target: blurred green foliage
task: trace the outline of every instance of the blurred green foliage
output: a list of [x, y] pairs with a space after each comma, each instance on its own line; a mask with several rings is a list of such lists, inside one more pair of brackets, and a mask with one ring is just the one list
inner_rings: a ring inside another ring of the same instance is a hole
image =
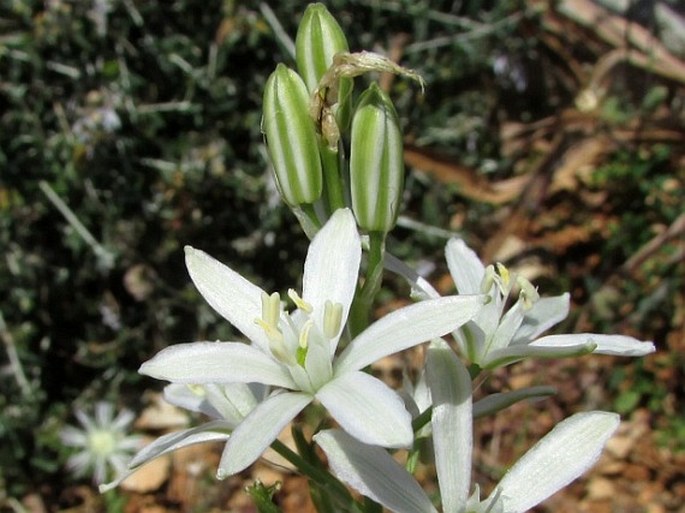
[[[65, 459], [55, 435], [75, 404], [105, 398], [133, 405], [147, 385], [135, 372], [140, 363], [168, 344], [200, 339], [229, 339], [237, 334], [199, 299], [184, 269], [182, 247], [187, 243], [201, 248], [269, 289], [282, 290], [297, 278], [307, 243], [290, 213], [280, 204], [269, 174], [260, 128], [262, 87], [277, 62], [294, 63], [258, 3], [223, 0], [5, 0], [0, 7], [0, 247], [1, 333], [4, 347], [0, 383], [0, 478], [11, 497], [50, 483], [54, 494], [66, 479], [56, 472]], [[326, 3], [345, 29], [352, 50], [389, 48], [397, 34], [410, 34], [401, 63], [421, 71], [430, 87], [424, 97], [412, 85], [396, 79], [392, 93], [408, 139], [419, 145], [431, 145], [494, 178], [512, 175], [512, 163], [501, 155], [498, 127], [502, 119], [531, 120], [550, 115], [573, 100], [573, 91], [558, 85], [551, 62], [555, 59], [534, 35], [539, 12], [525, 1], [412, 1], [332, 0]], [[418, 175], [409, 177], [406, 204], [413, 218], [446, 229], [455, 213], [465, 211], [465, 229], [478, 228], [494, 207], [456, 201], [455, 189]], [[663, 223], [674, 217], [678, 207], [657, 194], [667, 175], [668, 150], [654, 147], [642, 161], [620, 156], [597, 176], [602, 188], [622, 181], [623, 174], [639, 178], [634, 196], [651, 201]], [[440, 260], [444, 240], [425, 233], [399, 229], [393, 250], [400, 258]], [[293, 36], [306, 1], [270, 2], [286, 34]], [[652, 223], [641, 216], [641, 205], [622, 204], [623, 224], [639, 229]], [[606, 251], [629, 254], [643, 239], [627, 240], [626, 231], [617, 230]], [[668, 98], [657, 88], [646, 97], [642, 109], [651, 109]], [[626, 412], [636, 404], [634, 397], [620, 399]]]

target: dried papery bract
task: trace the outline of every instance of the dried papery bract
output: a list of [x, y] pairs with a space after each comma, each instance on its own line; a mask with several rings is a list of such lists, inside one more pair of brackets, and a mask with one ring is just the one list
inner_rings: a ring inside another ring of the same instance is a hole
[[322, 135], [331, 149], [337, 148], [337, 144], [340, 136], [339, 130], [331, 125], [331, 121], [334, 120], [334, 107], [340, 100], [341, 93], [339, 85], [342, 78], [353, 78], [369, 72], [384, 72], [406, 77], [416, 81], [420, 84], [423, 92], [424, 86], [424, 80], [418, 73], [410, 69], [400, 66], [389, 59], [377, 53], [364, 51], [356, 53], [340, 52], [333, 57], [333, 63], [322, 77], [317, 87], [312, 94], [310, 105], [310, 115], [317, 125], [317, 129]]

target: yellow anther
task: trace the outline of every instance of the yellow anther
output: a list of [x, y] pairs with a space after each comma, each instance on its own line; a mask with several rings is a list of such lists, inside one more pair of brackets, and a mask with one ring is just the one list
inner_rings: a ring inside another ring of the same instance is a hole
[[324, 336], [328, 339], [332, 339], [339, 333], [341, 326], [343, 310], [342, 304], [338, 303], [333, 303], [328, 300], [325, 302], [324, 309], [323, 328]]
[[206, 391], [204, 387], [202, 385], [192, 384], [186, 384], [187, 388], [195, 395], [202, 397], [206, 396]]
[[282, 333], [277, 326], [271, 325], [262, 319], [255, 319], [254, 322], [264, 330], [270, 342], [281, 343], [285, 340]]
[[519, 276], [517, 279], [517, 284], [520, 289], [520, 299], [522, 300], [524, 308], [528, 309], [532, 308], [533, 304], [538, 301], [540, 297], [538, 292], [536, 288], [532, 285], [530, 281], [524, 278]]
[[262, 305], [262, 318], [263, 322], [274, 329], [277, 329], [280, 317], [280, 295], [276, 292], [269, 295], [262, 291], [261, 299]]
[[313, 325], [313, 321], [309, 320], [304, 323], [300, 331], [298, 343], [300, 348], [306, 349], [308, 346], [308, 341], [309, 333]]
[[485, 273], [481, 285], [481, 292], [485, 294], [489, 292], [492, 287], [494, 283], [494, 279], [495, 275], [494, 267], [492, 265], [488, 265], [485, 270]]
[[498, 273], [502, 280], [502, 282], [505, 288], [508, 287], [510, 280], [510, 273], [508, 269], [502, 264], [498, 262], [496, 265], [497, 265], [497, 269]]
[[308, 349], [308, 339], [310, 331], [313, 325], [313, 321], [309, 320], [305, 322], [300, 331], [298, 343], [299, 345], [296, 352], [296, 360], [299, 365], [304, 368], [305, 366]]
[[308, 314], [312, 313], [313, 309], [312, 305], [303, 300], [297, 293], [294, 289], [288, 289], [288, 295], [296, 306], [299, 309]]

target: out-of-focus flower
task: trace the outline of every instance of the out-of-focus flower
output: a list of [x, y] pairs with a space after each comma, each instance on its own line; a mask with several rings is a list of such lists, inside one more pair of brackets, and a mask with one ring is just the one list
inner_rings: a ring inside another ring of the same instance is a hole
[[88, 416], [82, 409], [76, 409], [74, 413], [81, 427], [65, 426], [60, 433], [60, 439], [65, 446], [72, 447], [79, 450], [67, 459], [67, 467], [77, 477], [82, 477], [90, 474], [97, 485], [104, 482], [113, 475], [118, 475], [124, 471], [132, 454], [141, 447], [141, 437], [129, 434], [129, 427], [135, 415], [129, 410], [123, 409], [114, 417], [114, 408], [111, 403], [102, 401], [95, 404], [93, 417]]
[[[533, 285], [525, 279], [513, 277], [503, 265], [485, 266], [476, 255], [461, 239], [451, 239], [446, 246], [446, 260], [459, 294], [483, 293], [490, 296], [490, 300], [471, 321], [454, 334], [461, 351], [469, 360], [483, 368], [493, 368], [505, 365], [530, 357], [554, 358], [592, 353], [625, 356], [643, 356], [655, 351], [654, 343], [643, 342], [628, 336], [585, 333], [539, 336], [544, 332], [567, 317], [569, 310], [569, 294], [541, 298]], [[519, 289], [518, 297], [505, 313], [505, 307], [515, 284]]]
[[212, 420], [198, 426], [164, 435], [144, 447], [128, 462], [123, 471], [119, 472], [114, 480], [99, 487], [102, 493], [114, 488], [148, 462], [163, 455], [191, 445], [210, 442], [224, 442], [228, 440], [233, 429], [262, 401], [266, 398], [269, 388], [259, 384], [231, 383], [222, 385], [213, 384], [197, 385], [169, 384], [164, 390], [164, 397], [167, 402], [193, 412], [204, 414]]

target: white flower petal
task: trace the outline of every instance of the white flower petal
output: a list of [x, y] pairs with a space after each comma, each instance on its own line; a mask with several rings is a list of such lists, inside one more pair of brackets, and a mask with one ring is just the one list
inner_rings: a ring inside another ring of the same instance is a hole
[[[312, 240], [305, 263], [303, 279], [303, 299], [314, 307], [313, 320], [318, 327], [324, 327], [323, 319], [326, 301], [342, 304], [343, 308], [341, 330], [347, 318], [356, 287], [361, 257], [361, 242], [358, 234], [354, 217], [349, 209], [338, 209]], [[340, 331], [332, 342], [331, 355], [335, 352]]]
[[551, 344], [537, 344], [542, 338], [537, 341], [527, 345], [523, 344], [510, 346], [503, 349], [488, 352], [486, 359], [479, 364], [483, 369], [490, 369], [505, 366], [518, 361], [528, 358], [560, 358], [585, 355], [593, 352], [596, 346], [593, 342], [588, 339], [577, 339], [574, 344], [561, 345]]
[[314, 439], [324, 452], [335, 475], [344, 482], [362, 494], [372, 499], [391, 511], [398, 513], [437, 513], [428, 497], [413, 477], [403, 468], [384, 450], [378, 447], [362, 443], [341, 430], [324, 430], [315, 435]]
[[263, 290], [250, 282], [222, 263], [200, 250], [185, 246], [185, 261], [191, 278], [199, 292], [212, 308], [242, 332], [245, 336], [265, 351], [268, 347], [268, 342], [265, 331], [253, 322], [262, 316], [262, 310], [261, 299]]
[[178, 344], [165, 348], [141, 366], [139, 372], [155, 378], [167, 380], [175, 383], [198, 384], [240, 382], [245, 383], [256, 382], [290, 388], [294, 388], [294, 384], [285, 367], [258, 349], [238, 342], [196, 342], [184, 344]]
[[217, 473], [217, 479], [223, 479], [243, 470], [255, 462], [276, 438], [282, 430], [312, 399], [310, 395], [302, 393], [288, 392], [271, 396], [255, 408], [234, 431], [224, 449]]
[[161, 436], [138, 452], [128, 464], [129, 469], [125, 473], [118, 475], [114, 481], [99, 486], [100, 494], [115, 488], [128, 477], [134, 473], [143, 465], [153, 459], [181, 448], [191, 445], [208, 442], [224, 441], [229, 438], [230, 426], [224, 421], [218, 421], [210, 422], [197, 427]]
[[135, 414], [131, 410], [127, 409], [122, 409], [119, 413], [113, 420], [109, 426], [111, 429], [116, 430], [125, 431], [131, 423], [135, 418]]
[[98, 428], [97, 424], [95, 423], [93, 419], [86, 414], [82, 409], [76, 408], [74, 414], [81, 425], [88, 431], [92, 431]]
[[575, 414], [559, 424], [533, 447], [519, 460], [514, 465], [497, 486], [501, 490], [505, 513], [518, 513], [528, 510], [570, 483], [591, 467], [598, 459], [606, 443], [618, 427], [620, 419], [616, 413], [595, 411]]
[[84, 451], [69, 457], [66, 464], [67, 469], [73, 472], [77, 478], [85, 475], [89, 471], [91, 466], [94, 462], [93, 457], [90, 452]]
[[619, 335], [609, 335], [586, 333], [579, 334], [567, 334], [546, 336], [534, 341], [531, 345], [537, 347], [564, 347], [580, 343], [581, 341], [590, 342], [597, 346], [592, 353], [601, 354], [634, 357], [644, 356], [655, 351], [655, 345], [651, 342], [643, 342], [631, 337]]
[[67, 446], [74, 447], [84, 447], [87, 445], [88, 437], [86, 432], [80, 429], [78, 429], [72, 426], [66, 426], [59, 432], [60, 439], [63, 444]]
[[221, 416], [217, 410], [208, 402], [204, 393], [197, 393], [191, 389], [188, 385], [173, 383], [166, 386], [163, 391], [164, 400], [175, 406], [194, 412], [202, 413], [212, 418], [220, 418]]
[[99, 401], [95, 404], [94, 411], [94, 421], [97, 426], [102, 427], [109, 426], [112, 422], [114, 411], [114, 406], [110, 403], [106, 401]]
[[335, 378], [316, 393], [316, 397], [327, 409], [333, 418], [349, 433], [364, 442], [385, 447], [408, 447], [413, 441], [413, 432], [411, 426], [411, 417], [399, 395], [378, 379], [360, 371], [353, 371]]
[[481, 286], [485, 273], [485, 268], [475, 252], [467, 246], [463, 240], [454, 238], [448, 241], [445, 251], [445, 255], [449, 270], [457, 288], [459, 294], [477, 294], [481, 293]]
[[542, 333], [563, 320], [568, 316], [569, 309], [570, 297], [568, 293], [557, 296], [540, 298], [525, 315], [524, 319], [522, 324], [516, 332], [511, 343], [514, 344], [526, 343], [536, 338]]
[[384, 267], [388, 270], [404, 278], [410, 285], [412, 290], [411, 294], [412, 298], [421, 300], [438, 298], [440, 295], [428, 281], [404, 262], [386, 251], [384, 258]]
[[433, 341], [428, 351], [426, 367], [427, 378], [433, 400], [433, 406], [431, 422], [435, 457], [435, 463], [444, 513], [460, 513], [466, 504], [470, 487], [473, 439], [472, 412], [472, 383], [468, 370], [443, 340]]
[[235, 427], [256, 405], [263, 397], [261, 390], [258, 396], [255, 395], [256, 384], [234, 383], [219, 385], [210, 384], [204, 385], [171, 384], [164, 387], [164, 399], [171, 404], [190, 411], [202, 413], [208, 417], [227, 421]]
[[333, 372], [330, 351], [327, 342], [320, 334], [314, 334], [310, 333], [305, 361], [305, 368], [314, 389], [318, 389], [326, 383], [331, 380]]
[[215, 420], [193, 428], [167, 434], [160, 437], [142, 449], [133, 457], [128, 466], [131, 470], [137, 468], [151, 460], [165, 454], [186, 446], [201, 443], [215, 441], [223, 441], [228, 439], [232, 428], [229, 422], [222, 420]]
[[484, 296], [452, 296], [423, 301], [397, 310], [375, 322], [350, 343], [334, 364], [334, 370], [337, 375], [353, 370], [361, 369], [383, 357], [444, 335], [458, 328], [474, 316], [482, 306]]
[[508, 347], [512, 339], [513, 335], [520, 327], [524, 317], [524, 307], [521, 299], [519, 299], [507, 312], [501, 319], [486, 349], [485, 357], [487, 360], [487, 353], [491, 351], [496, 351]]

